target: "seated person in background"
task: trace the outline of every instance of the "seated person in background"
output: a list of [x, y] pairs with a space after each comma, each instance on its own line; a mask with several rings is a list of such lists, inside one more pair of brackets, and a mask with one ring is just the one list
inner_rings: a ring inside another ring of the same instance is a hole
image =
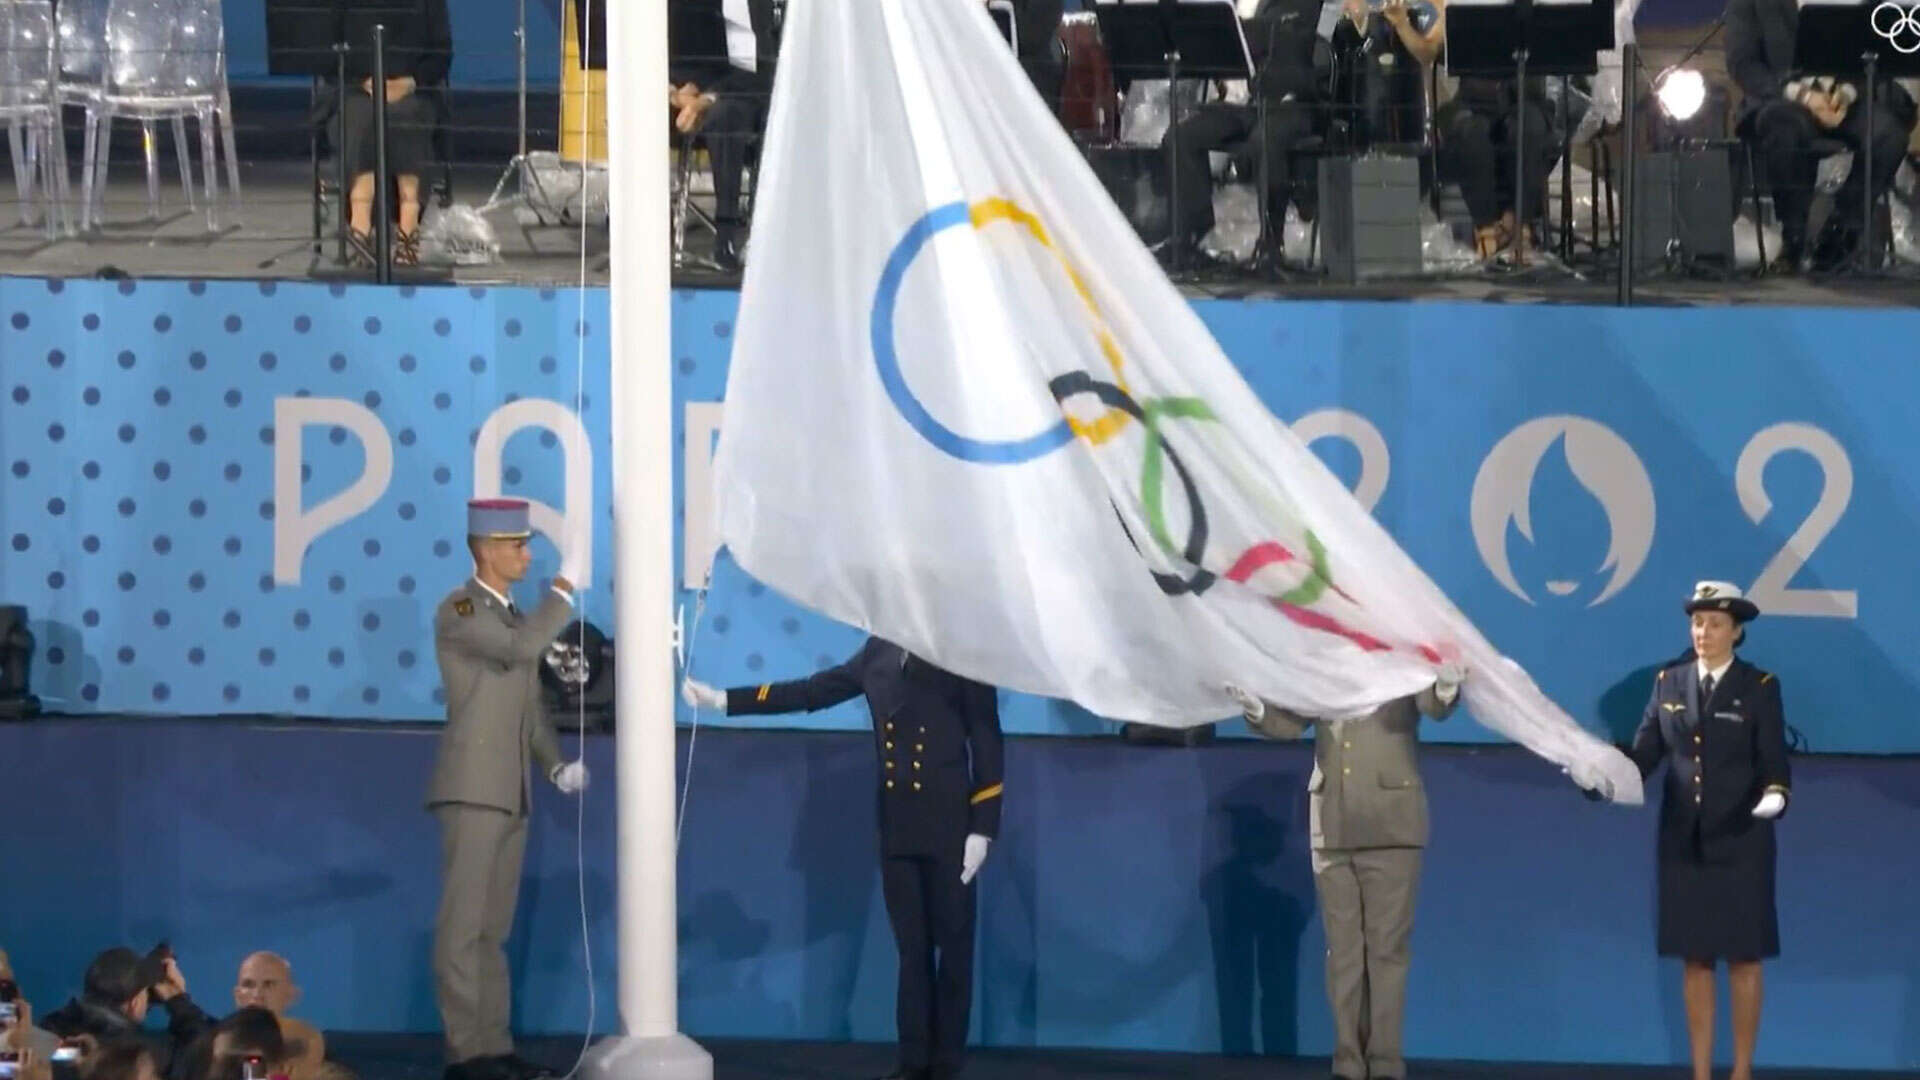
[[122, 946], [99, 953], [84, 974], [82, 995], [43, 1019], [42, 1026], [64, 1039], [90, 1035], [103, 1046], [111, 1042], [143, 1038], [142, 1029], [151, 1001], [158, 1001], [169, 1017], [166, 1040], [146, 1042], [157, 1068], [166, 1080], [186, 1080], [187, 1048], [213, 1025], [211, 1020], [188, 996], [184, 977], [172, 956], [156, 952], [144, 958]]
[[1343, 0], [1342, 12], [1331, 37], [1335, 76], [1332, 96], [1335, 112], [1350, 116], [1353, 150], [1363, 151], [1387, 144], [1416, 145], [1424, 141], [1427, 107], [1428, 71], [1441, 54], [1445, 31], [1443, 0], [1389, 0], [1375, 11], [1367, 0]]
[[[381, 20], [387, 27], [385, 58], [387, 113], [387, 163], [398, 193], [393, 259], [397, 265], [411, 266], [419, 263], [420, 176], [433, 162], [432, 136], [439, 119], [439, 105], [419, 90], [444, 86], [450, 68], [453, 46], [447, 0], [416, 0], [412, 16], [397, 16], [382, 9]], [[349, 255], [355, 266], [373, 266], [375, 255], [372, 235], [376, 155], [371, 49], [348, 53], [349, 88], [339, 97], [340, 137], [336, 151], [344, 156], [351, 183], [349, 194]], [[356, 23], [347, 31], [356, 38], [371, 30]]]
[[324, 1037], [317, 1029], [304, 1021], [288, 1016], [288, 1010], [299, 1001], [300, 990], [294, 979], [289, 962], [272, 952], [261, 951], [249, 955], [240, 965], [234, 990], [235, 1008], [265, 1008], [274, 1014], [285, 1042], [290, 1071], [296, 1080], [306, 1080], [316, 1072], [325, 1055]]
[[[1459, 184], [1472, 219], [1476, 254], [1491, 265], [1526, 264], [1530, 248], [1537, 243], [1547, 204], [1547, 178], [1560, 154], [1545, 96], [1545, 81], [1537, 76], [1528, 78], [1526, 116], [1519, 116], [1519, 88], [1515, 79], [1461, 76], [1454, 97], [1435, 113], [1440, 178]], [[1515, 148], [1522, 135], [1525, 143], [1524, 183], [1526, 223], [1516, 220]]]
[[[1770, 269], [1795, 273], [1807, 255], [1806, 230], [1819, 165], [1811, 144], [1819, 137], [1837, 139], [1857, 154], [1811, 256], [1816, 269], [1833, 269], [1850, 259], [1858, 245], [1866, 199], [1877, 199], [1892, 184], [1915, 121], [1915, 101], [1890, 78], [1876, 88], [1874, 113], [1868, 117], [1861, 84], [1805, 76], [1795, 70], [1793, 54], [1799, 15], [1797, 0], [1729, 0], [1725, 15], [1725, 63], [1743, 95], [1735, 132], [1757, 144], [1782, 230], [1782, 250]], [[1861, 153], [1872, 142], [1875, 175], [1867, 178]]]
[[741, 193], [751, 139], [765, 127], [779, 48], [771, 0], [671, 0], [669, 10], [670, 84], [668, 98], [674, 130], [683, 135], [704, 135], [712, 168], [716, 210], [715, 262], [726, 271], [740, 267]]
[[1249, 92], [1266, 96], [1266, 131], [1257, 133], [1260, 113], [1254, 104], [1209, 103], [1186, 115], [1162, 139], [1163, 153], [1177, 140], [1178, 235], [1168, 237], [1168, 252], [1191, 252], [1214, 227], [1209, 154], [1249, 140], [1264, 139], [1267, 158], [1267, 206], [1273, 233], [1272, 243], [1278, 245], [1287, 205], [1311, 190], [1312, 178], [1294, 178], [1290, 150], [1322, 129], [1322, 95], [1313, 58], [1323, 0], [1238, 0], [1237, 4], [1257, 78]]

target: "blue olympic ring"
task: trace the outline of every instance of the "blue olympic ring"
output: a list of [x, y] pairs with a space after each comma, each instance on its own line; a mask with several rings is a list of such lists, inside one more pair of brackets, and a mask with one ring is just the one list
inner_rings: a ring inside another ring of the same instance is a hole
[[1011, 440], [982, 440], [963, 435], [940, 423], [917, 398], [903, 376], [893, 340], [895, 310], [905, 274], [928, 241], [947, 228], [971, 224], [970, 207], [962, 201], [930, 209], [908, 229], [889, 256], [878, 283], [870, 319], [871, 346], [881, 382], [898, 411], [914, 430], [938, 449], [960, 460], [983, 464], [1017, 464], [1039, 458], [1070, 443], [1075, 435], [1065, 417], [1034, 436]]

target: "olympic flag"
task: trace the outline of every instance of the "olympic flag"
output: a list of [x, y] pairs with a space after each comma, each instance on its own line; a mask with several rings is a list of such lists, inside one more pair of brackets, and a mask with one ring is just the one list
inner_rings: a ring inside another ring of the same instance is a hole
[[1478, 719], [1624, 802], [1641, 801], [1639, 773], [1619, 752], [1581, 728], [1481, 636], [1299, 439], [1263, 407], [1134, 234], [1038, 97], [977, 0], [814, 0], [790, 6], [766, 143], [715, 472], [717, 533], [746, 571], [794, 599], [985, 683], [1074, 701], [1104, 716], [1182, 727], [1233, 714], [1228, 683], [1305, 714], [1340, 717], [1418, 691], [1446, 659], [1469, 668], [1464, 701]]

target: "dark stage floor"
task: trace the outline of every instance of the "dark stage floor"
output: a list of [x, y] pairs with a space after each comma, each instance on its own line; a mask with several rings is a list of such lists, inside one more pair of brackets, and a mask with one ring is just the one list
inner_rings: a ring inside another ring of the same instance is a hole
[[[1212, 1080], [1325, 1080], [1327, 1060], [1234, 1057], [1085, 1050], [986, 1049], [974, 1052], [963, 1075], [968, 1080], [1167, 1080], [1202, 1077]], [[715, 1080], [834, 1080], [879, 1077], [893, 1065], [892, 1048], [886, 1045], [700, 1040], [715, 1057]], [[364, 1080], [436, 1080], [442, 1067], [440, 1043], [436, 1036], [351, 1034], [328, 1035], [329, 1055], [351, 1067]], [[1685, 1076], [1687, 1070], [1670, 1067], [1609, 1067], [1563, 1064], [1516, 1065], [1451, 1062], [1412, 1062], [1408, 1080], [1634, 1080]], [[554, 1068], [569, 1069], [581, 1051], [581, 1039], [550, 1038], [522, 1041], [520, 1052]], [[1756, 1075], [1767, 1080], [1890, 1080], [1903, 1074], [1762, 1068]]]

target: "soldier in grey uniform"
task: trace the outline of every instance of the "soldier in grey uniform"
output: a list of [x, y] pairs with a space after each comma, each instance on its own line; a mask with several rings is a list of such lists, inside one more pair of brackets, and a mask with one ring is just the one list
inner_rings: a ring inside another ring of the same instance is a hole
[[1327, 944], [1327, 986], [1335, 1028], [1334, 1076], [1346, 1080], [1402, 1080], [1406, 1076], [1401, 1039], [1406, 985], [1410, 962], [1409, 942], [1422, 854], [1429, 832], [1427, 801], [1417, 764], [1420, 718], [1443, 719], [1455, 709], [1464, 672], [1458, 665], [1444, 664], [1431, 688], [1348, 718], [1303, 717], [1229, 686], [1252, 728], [1271, 738], [1298, 738], [1311, 725], [1315, 730], [1315, 766], [1309, 780], [1312, 863]]
[[527, 1080], [552, 1073], [515, 1055], [510, 1032], [510, 973], [504, 949], [517, 904], [531, 795], [528, 758], [563, 792], [574, 795], [585, 787], [588, 775], [581, 761], [565, 762], [541, 702], [537, 665], [572, 613], [575, 589], [563, 567], [531, 615], [519, 610], [509, 593], [529, 568], [529, 504], [517, 499], [472, 500], [468, 506], [468, 542], [476, 573], [441, 602], [435, 616], [436, 649], [447, 700], [447, 718], [426, 802], [441, 824], [443, 840], [442, 895], [436, 921], [433, 966], [450, 1061], [445, 1080]]

